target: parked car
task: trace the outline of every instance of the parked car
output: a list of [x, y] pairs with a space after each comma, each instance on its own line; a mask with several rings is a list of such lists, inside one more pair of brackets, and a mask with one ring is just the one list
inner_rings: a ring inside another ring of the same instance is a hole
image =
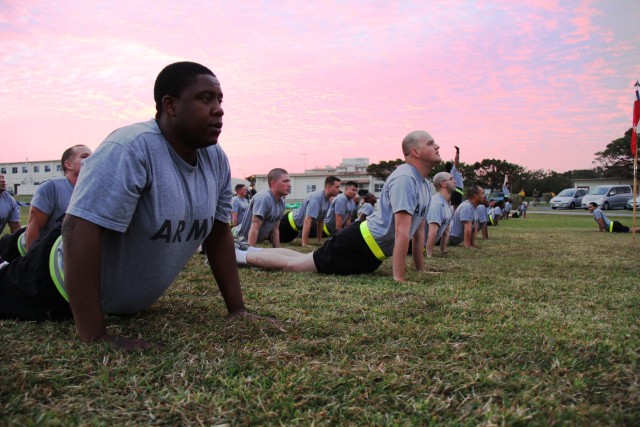
[[[629, 210], [633, 210], [633, 197], [627, 201], [625, 208]], [[637, 211], [640, 207], [640, 195], [636, 197], [636, 201], [635, 203], [636, 209]]]
[[582, 199], [582, 208], [587, 209], [590, 202], [596, 202], [599, 208], [604, 209], [625, 208], [627, 201], [633, 198], [632, 189], [630, 185], [605, 185], [597, 187]]
[[582, 207], [582, 198], [588, 193], [586, 189], [578, 188], [569, 188], [563, 190], [556, 196], [550, 200], [550, 205], [552, 209], [563, 208], [573, 209], [576, 207]]
[[494, 201], [498, 201], [505, 200], [505, 196], [504, 192], [492, 192], [487, 198], [487, 199], [489, 202]]

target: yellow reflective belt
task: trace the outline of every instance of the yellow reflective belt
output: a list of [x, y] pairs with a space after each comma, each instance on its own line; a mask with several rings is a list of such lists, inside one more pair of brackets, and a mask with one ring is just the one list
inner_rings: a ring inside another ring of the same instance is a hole
[[331, 234], [331, 233], [328, 229], [326, 224], [323, 224], [323, 231], [328, 235], [326, 236], [330, 236]]
[[461, 189], [456, 187], [455, 190], [457, 192], [461, 195], [464, 196], [464, 191]]
[[495, 225], [493, 219], [493, 218], [490, 214], [489, 219], [492, 225]]
[[293, 230], [298, 232], [300, 231], [296, 225], [293, 219], [293, 211], [290, 211], [288, 215], [288, 220]]
[[50, 275], [53, 282], [63, 298], [68, 302], [69, 301], [68, 296], [64, 287], [64, 271], [60, 267], [58, 260], [58, 253], [60, 246], [62, 242], [62, 236], [59, 236], [56, 240], [50, 251], [49, 264]]
[[609, 227], [609, 232], [611, 232], [612, 234], [613, 230], [613, 221], [611, 221]]
[[360, 224], [360, 230], [363, 237], [367, 245], [377, 259], [381, 261], [387, 258], [382, 251], [372, 235], [370, 231], [366, 220]]
[[17, 247], [20, 254], [20, 256], [25, 256], [27, 251], [26, 250], [26, 229], [20, 236], [17, 240]]

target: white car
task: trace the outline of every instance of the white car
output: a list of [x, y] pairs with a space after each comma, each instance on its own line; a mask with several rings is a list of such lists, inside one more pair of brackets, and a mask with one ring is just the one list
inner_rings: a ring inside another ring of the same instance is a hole
[[[632, 198], [628, 200], [624, 209], [633, 210], [633, 203], [632, 205], [633, 198]], [[635, 203], [636, 209], [637, 211], [640, 207], [640, 195], [636, 197], [636, 201]]]
[[563, 190], [556, 196], [550, 200], [550, 205], [552, 209], [563, 208], [573, 209], [582, 206], [582, 198], [588, 193], [586, 189], [576, 188], [569, 188]]

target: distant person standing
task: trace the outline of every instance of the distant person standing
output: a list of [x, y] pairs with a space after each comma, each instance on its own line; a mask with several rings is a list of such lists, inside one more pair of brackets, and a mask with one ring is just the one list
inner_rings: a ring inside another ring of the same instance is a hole
[[[589, 211], [593, 214], [594, 219], [597, 223], [599, 228], [599, 232], [626, 233], [630, 231], [631, 229], [617, 221], [613, 221], [608, 219], [604, 213], [598, 207], [597, 203], [591, 202], [588, 206]], [[640, 228], [635, 228], [634, 231], [639, 233]]]
[[21, 228], [20, 219], [20, 209], [18, 204], [14, 198], [6, 190], [6, 183], [4, 175], [0, 175], [0, 234], [5, 229], [5, 225], [9, 225], [10, 232], [13, 233]]
[[82, 166], [83, 161], [91, 155], [92, 151], [84, 145], [76, 145], [64, 151], [61, 161], [64, 176], [53, 178], [42, 183], [36, 190], [32, 199], [25, 234], [25, 249], [28, 250], [40, 237], [48, 234], [58, 223], [64, 217]]
[[249, 207], [249, 201], [247, 198], [247, 194], [248, 190], [245, 184], [237, 184], [235, 187], [236, 196], [232, 197], [232, 226], [234, 227], [241, 223]]
[[540, 193], [537, 189], [534, 189], [532, 194], [533, 196], [533, 206], [535, 206], [540, 203]]

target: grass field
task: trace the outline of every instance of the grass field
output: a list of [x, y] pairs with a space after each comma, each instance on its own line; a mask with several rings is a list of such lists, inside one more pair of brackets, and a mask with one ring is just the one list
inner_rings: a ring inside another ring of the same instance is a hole
[[[256, 314], [278, 318], [287, 332], [280, 332], [266, 322], [226, 322], [224, 304], [200, 256], [196, 254], [173, 286], [150, 310], [129, 318], [109, 318], [111, 331], [164, 344], [163, 351], [127, 354], [102, 345], [85, 345], [77, 338], [73, 324], [1, 321], [0, 372], [0, 424], [5, 425], [274, 425], [348, 424], [353, 425], [640, 425], [640, 306], [638, 248], [631, 236], [600, 233], [591, 217], [530, 214], [528, 219], [511, 219], [490, 230], [491, 238], [477, 252], [454, 247], [449, 255], [428, 260], [429, 274], [410, 273], [406, 284], [393, 283], [389, 259], [373, 274], [345, 277], [271, 272], [242, 268], [241, 275], [247, 307]], [[630, 226], [631, 219], [620, 220]]]

